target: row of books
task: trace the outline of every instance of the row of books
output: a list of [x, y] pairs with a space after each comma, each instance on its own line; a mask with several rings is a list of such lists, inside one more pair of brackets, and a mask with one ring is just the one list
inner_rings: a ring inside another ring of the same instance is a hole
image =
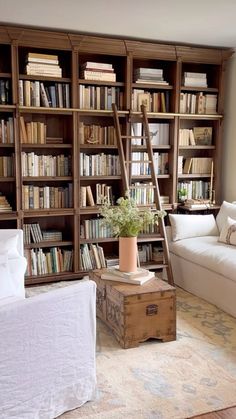
[[115, 131], [114, 126], [101, 126], [96, 124], [86, 125], [82, 122], [80, 122], [79, 125], [79, 140], [80, 144], [94, 144], [111, 145], [115, 145], [117, 144]]
[[[146, 152], [132, 152], [131, 155], [132, 162], [131, 173], [132, 176], [146, 175], [150, 175], [151, 173], [150, 165], [149, 160], [148, 153]], [[158, 175], [167, 174], [168, 172], [168, 157], [169, 157], [168, 153], [164, 153], [154, 152], [153, 155], [154, 161], [154, 165], [155, 173]]]
[[21, 143], [30, 144], [46, 144], [47, 130], [47, 125], [44, 123], [39, 121], [35, 121], [25, 122], [24, 116], [20, 116], [20, 139]]
[[112, 64], [93, 62], [86, 62], [81, 66], [80, 71], [80, 77], [83, 79], [88, 80], [105, 81], [112, 82], [116, 82], [116, 74], [114, 71], [113, 65]]
[[212, 127], [195, 127], [192, 129], [180, 129], [179, 132], [179, 144], [180, 146], [199, 145], [211, 145], [212, 143]]
[[11, 156], [0, 156], [0, 177], [11, 177], [15, 175], [14, 154]]
[[[131, 186], [133, 187], [130, 191], [130, 196], [136, 201], [137, 205], [150, 205], [154, 204], [154, 189], [152, 183], [152, 182], [147, 183], [143, 182], [133, 182]], [[169, 196], [164, 195], [160, 195], [160, 200], [161, 204], [169, 204]]]
[[6, 120], [2, 119], [0, 121], [0, 143], [5, 144], [13, 144], [14, 142], [14, 122], [12, 117], [10, 117]]
[[82, 244], [80, 248], [80, 268], [83, 270], [99, 269], [107, 267], [106, 266], [106, 265], [103, 248], [97, 244]]
[[187, 93], [182, 93], [184, 92], [180, 93], [180, 113], [195, 114], [216, 114], [217, 112], [217, 95], [213, 94], [205, 94], [205, 95], [201, 92], [197, 94]]
[[22, 204], [24, 210], [35, 209], [47, 209], [52, 208], [50, 209], [63, 208], [72, 208], [73, 204], [73, 189], [72, 184], [69, 183], [67, 187], [58, 187], [44, 186], [42, 187], [30, 185], [23, 185], [23, 189]]
[[101, 218], [97, 218], [95, 219], [88, 219], [82, 220], [81, 224], [80, 225], [80, 238], [85, 239], [108, 238], [109, 238], [113, 237], [112, 232], [110, 227], [105, 224], [103, 219]]
[[44, 54], [32, 52], [27, 53], [27, 58], [25, 71], [27, 75], [45, 76], [54, 77], [62, 77], [62, 70], [60, 66], [59, 65], [58, 56], [56, 55]]
[[169, 83], [164, 80], [163, 75], [163, 69], [150, 68], [146, 68], [140, 67], [134, 70], [134, 82], [136, 83], [155, 84], [168, 85]]
[[210, 207], [212, 203], [210, 199], [192, 199], [188, 200], [189, 199], [185, 200], [184, 205], [186, 208], [193, 209], [206, 209], [210, 208]]
[[27, 260], [27, 269], [26, 276], [33, 276], [71, 271], [73, 264], [73, 251], [61, 249], [57, 247], [52, 247], [47, 250], [43, 250], [42, 248], [36, 249], [25, 249], [25, 256]]
[[25, 177], [32, 176], [36, 177], [39, 176], [71, 176], [71, 156], [66, 156], [62, 154], [54, 156], [55, 155], [38, 155], [33, 152], [25, 153], [27, 152], [21, 152], [21, 158], [22, 176], [27, 176]]
[[[169, 123], [149, 123], [149, 128], [152, 146], [167, 145], [169, 145]], [[131, 127], [133, 137], [134, 136], [141, 136], [145, 134], [143, 131], [143, 124], [141, 123], [133, 123]], [[146, 145], [146, 140], [144, 139], [139, 138], [135, 138], [133, 139], [132, 140], [132, 145]]]
[[5, 195], [2, 195], [1, 191], [0, 194], [0, 212], [11, 212], [12, 210], [12, 208], [7, 199]]
[[210, 157], [190, 157], [192, 158], [188, 158], [184, 159], [183, 169], [183, 173], [186, 174], [210, 174], [212, 169], [213, 159]]
[[120, 175], [120, 161], [119, 156], [115, 155], [107, 154], [103, 153], [97, 154], [92, 154], [80, 153], [80, 176], [111, 176]]
[[79, 90], [79, 101], [81, 109], [96, 110], [112, 110], [112, 103], [116, 103], [118, 109], [123, 109], [124, 100], [124, 96], [123, 92], [119, 87], [97, 86], [88, 86], [81, 84]]
[[163, 251], [162, 247], [153, 246], [151, 243], [146, 244], [138, 245], [138, 252], [139, 262], [142, 263], [153, 262], [162, 263], [163, 261]]
[[[185, 196], [184, 197], [184, 199], [208, 199], [209, 197], [210, 182], [201, 180], [195, 180], [197, 181], [190, 180], [192, 181], [182, 181], [178, 182], [178, 193], [179, 193], [178, 200], [181, 201], [182, 196]], [[181, 195], [180, 195], [179, 191], [182, 191]], [[182, 194], [184, 190], [184, 194], [185, 195], [183, 195]]]
[[112, 187], [111, 185], [101, 184], [99, 183], [95, 185], [95, 198], [93, 192], [90, 185], [86, 186], [81, 186], [80, 189], [80, 207], [83, 207], [92, 206], [104, 204], [106, 202], [110, 204], [114, 204], [114, 201], [112, 193]]
[[184, 72], [183, 79], [183, 85], [186, 87], [206, 87], [207, 89], [207, 75], [206, 73], [198, 72]]
[[43, 82], [26, 80], [19, 80], [19, 105], [24, 106], [41, 107], [39, 106], [47, 107], [70, 108], [70, 88], [68, 83], [61, 83], [47, 84]]
[[[82, 221], [80, 225], [80, 236], [83, 240], [84, 239], [110, 238], [113, 237], [112, 232], [110, 227], [105, 224], [103, 218], [96, 218], [94, 219], [90, 218], [92, 219], [88, 219], [82, 220]], [[156, 225], [145, 225], [140, 233], [141, 235], [158, 233], [157, 232], [158, 228]]]
[[169, 112], [169, 93], [168, 91], [164, 92], [153, 92], [153, 93], [146, 91], [142, 89], [133, 89], [132, 96], [132, 110], [135, 111], [140, 111], [141, 109], [141, 105], [145, 105], [148, 112]]
[[5, 79], [0, 79], [0, 105], [6, 105], [11, 104], [11, 94], [10, 85], [10, 81]]
[[24, 244], [39, 243], [45, 241], [62, 241], [62, 232], [57, 230], [41, 230], [40, 224], [36, 222], [36, 223], [23, 224], [23, 228]]

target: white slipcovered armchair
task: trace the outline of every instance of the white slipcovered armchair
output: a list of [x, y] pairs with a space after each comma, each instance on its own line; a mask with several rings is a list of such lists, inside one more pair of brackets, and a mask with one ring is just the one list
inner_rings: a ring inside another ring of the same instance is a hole
[[[76, 408], [94, 397], [96, 383], [95, 360], [96, 323], [95, 312], [96, 286], [93, 281], [82, 281], [76, 284], [24, 299], [24, 273], [26, 266], [26, 262], [23, 256], [23, 236], [21, 230], [0, 230], [0, 241], [4, 235], [4, 242], [9, 244], [8, 239], [16, 236], [18, 240], [12, 240], [11, 245], [16, 244], [17, 252], [11, 248], [10, 252], [5, 251], [7, 246], [0, 245], [0, 288], [2, 287], [0, 302], [0, 418], [5, 419], [13, 418], [18, 419], [52, 419], [66, 411]], [[5, 285], [7, 279], [10, 284], [9, 289]], [[4, 289], [6, 293], [4, 298]]]

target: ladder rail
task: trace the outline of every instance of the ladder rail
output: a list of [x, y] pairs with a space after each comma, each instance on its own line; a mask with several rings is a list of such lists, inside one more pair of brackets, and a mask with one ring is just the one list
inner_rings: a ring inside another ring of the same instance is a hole
[[117, 145], [120, 158], [120, 161], [121, 173], [124, 184], [125, 189], [125, 193], [129, 191], [129, 181], [125, 164], [125, 158], [123, 146], [122, 141], [123, 136], [121, 136], [121, 132], [120, 127], [118, 113], [117, 107], [115, 103], [112, 104], [113, 113], [114, 123], [116, 134]]
[[[116, 133], [117, 145], [120, 158], [121, 176], [122, 174], [123, 183], [126, 193], [129, 193], [131, 186], [130, 184], [131, 180], [131, 175], [128, 175], [128, 170], [130, 171], [132, 163], [135, 161], [131, 159], [126, 159], [124, 151], [124, 146], [123, 139], [130, 140], [130, 153], [132, 156], [132, 138], [143, 138], [146, 142], [146, 150], [148, 154], [148, 160], [144, 161], [149, 164], [149, 166], [151, 173], [152, 185], [154, 192], [154, 199], [155, 205], [157, 210], [162, 210], [158, 180], [155, 171], [155, 166], [153, 152], [149, 127], [146, 108], [144, 105], [141, 106], [142, 120], [145, 135], [139, 136], [126, 135], [121, 135], [118, 112], [116, 104], [112, 104], [114, 124]], [[159, 218], [158, 222], [160, 233], [163, 238], [163, 242], [162, 242], [164, 258], [163, 265], [165, 265], [169, 284], [174, 285], [173, 275], [170, 262], [170, 258], [165, 227], [163, 218]], [[127, 151], [127, 142], [126, 144], [126, 153]]]
[[[149, 127], [146, 108], [144, 105], [141, 105], [141, 110], [143, 117], [143, 122], [145, 133], [147, 137], [146, 144], [148, 155], [151, 162], [150, 166], [152, 182], [155, 187], [154, 190], [154, 198], [156, 205], [157, 210], [162, 210], [162, 207], [160, 199], [160, 195], [159, 186], [156, 175], [155, 171], [155, 167], [152, 147]], [[170, 257], [164, 220], [162, 217], [158, 222], [161, 235], [164, 237], [163, 248], [165, 263], [168, 265], [167, 270], [168, 280], [171, 285], [175, 284], [174, 283], [173, 274], [171, 266]]]

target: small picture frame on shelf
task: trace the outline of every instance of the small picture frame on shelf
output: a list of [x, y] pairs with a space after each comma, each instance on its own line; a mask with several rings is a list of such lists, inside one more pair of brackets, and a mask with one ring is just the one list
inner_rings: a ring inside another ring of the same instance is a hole
[[151, 110], [151, 105], [150, 94], [148, 93], [139, 93], [138, 96], [138, 108], [139, 112], [141, 109], [141, 105], [142, 105], [146, 106], [147, 112], [150, 112]]

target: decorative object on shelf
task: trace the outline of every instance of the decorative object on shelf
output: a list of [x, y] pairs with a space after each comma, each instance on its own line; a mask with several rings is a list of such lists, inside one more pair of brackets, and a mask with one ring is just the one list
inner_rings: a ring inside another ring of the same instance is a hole
[[137, 237], [144, 227], [148, 225], [158, 224], [158, 219], [163, 218], [166, 214], [166, 212], [162, 210], [157, 210], [153, 211], [149, 208], [138, 208], [136, 201], [128, 196], [122, 197], [117, 200], [117, 206], [112, 207], [110, 204], [106, 203], [101, 207], [101, 214], [104, 218], [104, 222], [111, 227], [114, 235], [119, 238], [119, 267], [120, 271], [129, 272], [135, 272], [137, 269]]

